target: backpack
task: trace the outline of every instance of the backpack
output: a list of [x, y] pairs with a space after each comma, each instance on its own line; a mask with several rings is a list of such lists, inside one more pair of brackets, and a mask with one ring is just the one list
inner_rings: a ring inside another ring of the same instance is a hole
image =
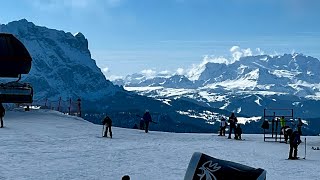
[[269, 122], [266, 120], [265, 120], [262, 125], [261, 127], [264, 129], [269, 129]]

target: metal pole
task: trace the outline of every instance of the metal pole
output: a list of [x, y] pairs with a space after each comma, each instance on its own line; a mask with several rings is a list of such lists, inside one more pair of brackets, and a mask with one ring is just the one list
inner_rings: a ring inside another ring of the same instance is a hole
[[306, 159], [306, 147], [307, 141], [305, 137], [305, 155], [303, 159]]
[[58, 106], [58, 111], [60, 111], [61, 98], [60, 96]]
[[69, 116], [71, 113], [71, 97], [69, 100], [69, 109], [68, 107], [69, 111]]

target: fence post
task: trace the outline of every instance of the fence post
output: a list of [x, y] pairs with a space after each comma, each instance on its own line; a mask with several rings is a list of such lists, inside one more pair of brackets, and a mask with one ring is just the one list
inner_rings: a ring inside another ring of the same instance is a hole
[[60, 111], [60, 109], [61, 97], [59, 99], [58, 107], [58, 111]]
[[79, 97], [77, 101], [78, 103], [78, 109], [79, 117], [81, 117], [81, 99]]
[[69, 116], [71, 113], [71, 97], [69, 100], [69, 106], [68, 111], [69, 109]]

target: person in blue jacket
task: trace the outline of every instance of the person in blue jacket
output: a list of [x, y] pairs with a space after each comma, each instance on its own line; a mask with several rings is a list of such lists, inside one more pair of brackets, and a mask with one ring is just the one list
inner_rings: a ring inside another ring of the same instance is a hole
[[143, 119], [145, 123], [145, 132], [148, 133], [149, 123], [153, 121], [152, 120], [151, 116], [149, 112], [149, 110], [146, 110], [145, 114], [143, 115]]

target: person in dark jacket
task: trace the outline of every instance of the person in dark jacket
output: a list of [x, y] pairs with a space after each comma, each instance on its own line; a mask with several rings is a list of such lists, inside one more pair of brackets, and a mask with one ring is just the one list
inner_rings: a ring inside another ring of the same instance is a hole
[[232, 113], [231, 116], [230, 116], [228, 121], [230, 125], [230, 127], [228, 139], [231, 139], [231, 135], [233, 129], [235, 134], [236, 122], [237, 124], [237, 119], [234, 113]]
[[301, 143], [300, 136], [298, 131], [294, 131], [293, 133], [291, 132], [290, 136], [289, 140], [290, 138], [290, 145], [289, 158], [287, 159], [298, 159], [297, 154], [298, 145]]
[[0, 104], [0, 114], [1, 124], [0, 128], [3, 128], [3, 118], [5, 114], [5, 109], [2, 104], [1, 102]]
[[302, 133], [301, 129], [303, 125], [303, 123], [301, 119], [302, 118], [298, 118], [298, 122], [297, 126], [298, 132], [301, 137]]
[[107, 137], [107, 133], [109, 129], [109, 134], [112, 139], [112, 129], [111, 131], [112, 122], [111, 118], [108, 116], [106, 116], [103, 121], [102, 124], [105, 125], [106, 128], [105, 129], [103, 137]]
[[285, 126], [284, 129], [284, 139], [286, 144], [288, 141], [289, 138], [290, 140], [290, 135], [291, 135], [293, 131], [289, 126]]
[[235, 129], [235, 139], [241, 140], [242, 131], [242, 127], [241, 129], [240, 124], [237, 124], [237, 127]]
[[146, 110], [145, 114], [143, 115], [143, 119], [145, 123], [145, 132], [148, 133], [149, 123], [153, 121], [152, 120], [151, 116], [149, 112], [149, 110]]

